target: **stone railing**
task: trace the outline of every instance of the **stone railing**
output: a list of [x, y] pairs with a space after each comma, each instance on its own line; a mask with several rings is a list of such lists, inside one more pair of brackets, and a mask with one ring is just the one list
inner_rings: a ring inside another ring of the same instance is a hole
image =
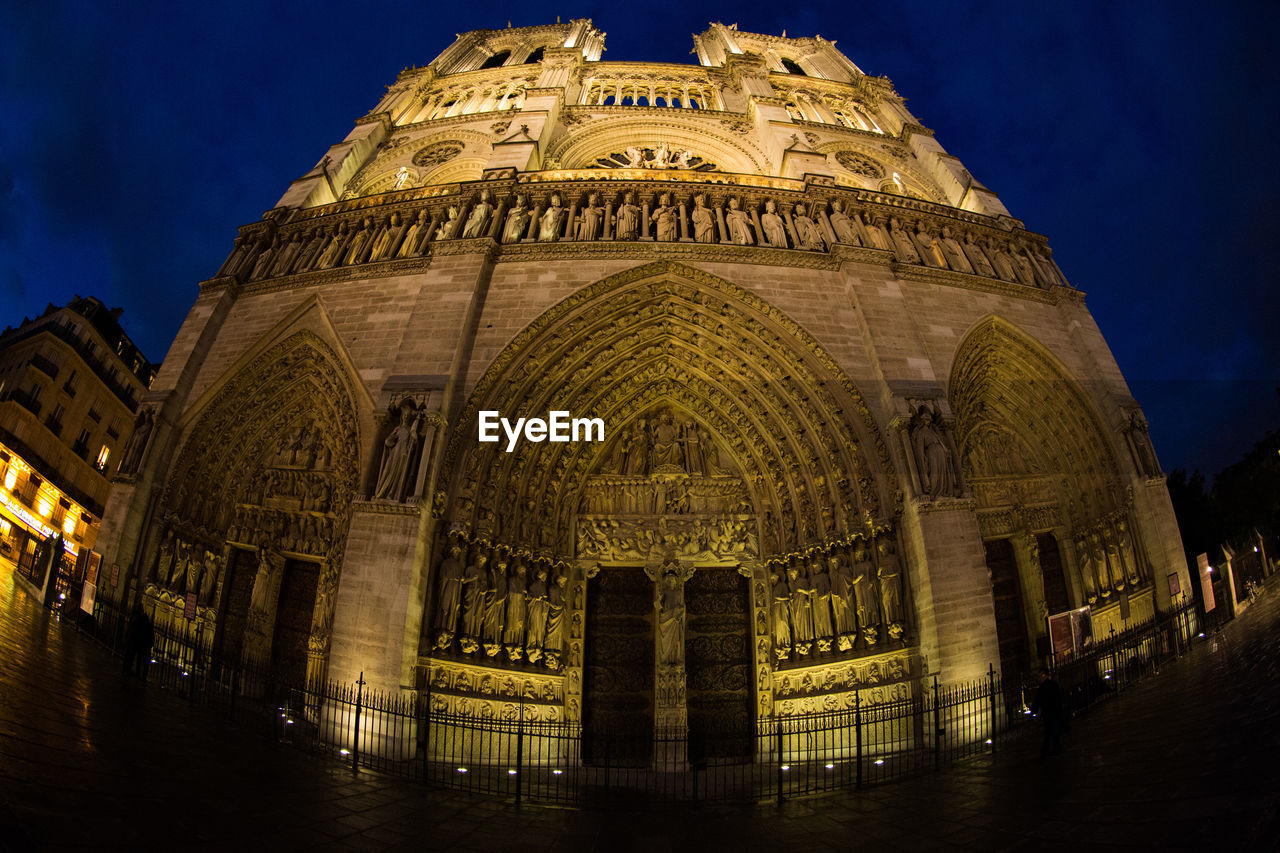
[[632, 67], [625, 64], [611, 63], [589, 69], [585, 74], [578, 104], [593, 106], [642, 106], [722, 110], [717, 87], [706, 73], [697, 68], [684, 69], [678, 66], [666, 66], [645, 64]]
[[506, 170], [493, 179], [386, 193], [307, 209], [271, 211], [263, 221], [243, 227], [219, 275], [255, 281], [367, 263], [423, 258], [458, 240], [481, 238], [504, 248], [520, 244], [619, 244], [724, 247], [780, 253], [770, 262], [783, 266], [808, 258], [827, 257], [838, 266], [837, 247], [861, 248], [882, 259], [929, 274], [944, 271], [1019, 287], [1047, 289], [1067, 284], [1042, 236], [1025, 230], [1017, 220], [989, 217], [904, 196], [836, 186], [826, 182], [676, 170], [596, 169], [516, 174]]

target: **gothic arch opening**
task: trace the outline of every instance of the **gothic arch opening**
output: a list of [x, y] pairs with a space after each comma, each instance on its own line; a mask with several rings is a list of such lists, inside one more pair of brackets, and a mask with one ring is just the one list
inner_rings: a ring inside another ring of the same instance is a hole
[[1065, 606], [1105, 606], [1142, 591], [1150, 592], [1149, 574], [1131, 515], [1131, 503], [1112, 444], [1094, 405], [1066, 370], [1043, 346], [1002, 319], [993, 316], [975, 326], [957, 349], [948, 389], [962, 471], [977, 501], [979, 524], [991, 570], [1002, 662], [1007, 676], [1031, 669], [1032, 661], [1048, 654], [1045, 616]]
[[350, 506], [357, 484], [359, 442], [356, 407], [338, 358], [330, 346], [312, 332], [300, 331], [264, 351], [229, 378], [191, 422], [160, 500], [152, 535], [152, 560], [143, 581], [158, 605], [189, 606], [188, 595], [194, 591], [201, 639], [221, 659], [271, 667], [277, 678], [294, 683], [321, 675], [327, 658], [335, 595]]
[[[584, 647], [592, 644], [592, 620], [617, 617], [604, 630], [634, 629], [634, 682], [644, 687], [638, 717], [688, 727], [693, 748], [697, 690], [750, 697], [744, 719], [773, 712], [774, 670], [904, 648], [902, 581], [892, 530], [897, 513], [892, 462], [870, 413], [849, 379], [815, 340], [774, 306], [721, 279], [675, 262], [656, 262], [605, 279], [556, 305], [518, 335], [494, 361], [471, 393], [446, 446], [438, 505], [444, 533], [422, 642], [436, 710], [504, 716], [518, 711], [499, 691], [477, 691], [492, 666], [514, 671], [513, 683], [545, 699], [524, 711], [541, 719], [582, 719]], [[545, 417], [553, 409], [605, 421], [605, 442], [485, 444], [477, 441], [480, 411], [497, 411], [505, 417]], [[671, 606], [689, 617], [676, 637], [663, 617]], [[698, 618], [716, 609], [732, 612], [725, 622]], [[833, 615], [834, 598], [850, 602], [842, 620]], [[734, 649], [717, 659], [709, 648]], [[615, 595], [616, 609], [599, 603]]]

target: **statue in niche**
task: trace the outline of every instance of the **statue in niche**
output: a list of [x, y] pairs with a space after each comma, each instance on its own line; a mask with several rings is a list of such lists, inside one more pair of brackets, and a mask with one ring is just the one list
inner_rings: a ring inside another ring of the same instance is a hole
[[1134, 411], [1129, 414], [1125, 430], [1130, 442], [1131, 454], [1134, 458], [1137, 469], [1140, 474], [1149, 478], [1159, 477], [1162, 473], [1155, 454], [1149, 435], [1149, 425], [1141, 411]]
[[420, 255], [430, 236], [429, 217], [426, 208], [418, 212], [416, 219], [409, 227], [396, 253], [396, 258], [405, 258], [416, 257]]
[[903, 263], [920, 264], [921, 260], [917, 251], [909, 235], [896, 217], [889, 217], [889, 230], [897, 260]]
[[715, 243], [715, 216], [707, 206], [707, 199], [705, 193], [697, 193], [694, 198], [694, 208], [691, 214], [695, 242], [704, 243]]
[[457, 236], [460, 228], [462, 227], [463, 223], [460, 217], [461, 212], [459, 207], [455, 205], [450, 205], [447, 211], [446, 220], [437, 229], [435, 239], [437, 240], [452, 239]]
[[336, 230], [321, 254], [316, 264], [316, 269], [326, 269], [331, 268], [339, 264], [342, 256], [342, 250], [350, 236], [349, 222], [343, 221], [338, 225]]
[[462, 234], [463, 238], [469, 238], [485, 236], [494, 211], [494, 206], [492, 202], [492, 196], [489, 190], [485, 189], [481, 193], [480, 199], [473, 207], [464, 226]]
[[993, 278], [997, 277], [995, 271], [981, 247], [974, 241], [972, 233], [966, 233], [964, 239], [963, 250], [970, 263], [975, 274]]
[[557, 193], [553, 193], [546, 210], [541, 216], [539, 226], [539, 241], [546, 242], [554, 242], [560, 239], [567, 211], [563, 209], [561, 196]]
[[972, 273], [973, 269], [959, 243], [953, 238], [949, 227], [943, 226], [938, 242], [949, 268], [955, 271], [966, 273]]
[[327, 231], [321, 226], [315, 226], [309, 233], [290, 267], [282, 272], [298, 273], [310, 269], [317, 255], [322, 249], [327, 239]]
[[210, 606], [220, 568], [221, 559], [211, 551], [205, 551], [203, 557], [203, 576], [198, 593], [198, 603], [203, 606]]
[[1016, 246], [1009, 256], [1016, 276], [1019, 282], [1027, 286], [1033, 287], [1038, 286], [1036, 275], [1024, 247]]
[[266, 549], [260, 549], [258, 565], [250, 598], [250, 620], [261, 621], [265, 616], [269, 608], [274, 607], [284, 564], [284, 560]]
[[828, 557], [828, 572], [831, 591], [831, 601], [837, 646], [840, 651], [847, 651], [851, 649], [856, 639], [857, 629], [853, 603], [852, 581], [846, 563], [834, 554]]
[[776, 205], [773, 200], [767, 200], [765, 207], [765, 211], [760, 220], [765, 243], [769, 246], [773, 247], [788, 248], [788, 242], [783, 219], [778, 215]]
[[1090, 536], [1101, 540], [1103, 553], [1102, 559], [1107, 565], [1113, 588], [1118, 591], [1125, 589], [1126, 583], [1125, 571], [1120, 559], [1119, 549], [1112, 530], [1109, 526], [1104, 524], [1100, 533], [1096, 531]]
[[927, 266], [946, 269], [947, 264], [936, 237], [928, 231], [924, 221], [917, 222], [915, 238], [923, 261]]
[[259, 254], [249, 276], [251, 280], [263, 278], [272, 265], [272, 262], [281, 246], [281, 236], [275, 235], [266, 249]]
[[502, 637], [503, 617], [507, 601], [508, 587], [507, 572], [508, 558], [500, 551], [492, 566], [488, 580], [488, 589], [485, 596], [482, 635], [483, 646], [487, 656], [495, 657], [502, 648]]
[[568, 582], [568, 576], [563, 572], [557, 572], [547, 592], [548, 609], [546, 635], [543, 645], [545, 666], [557, 671], [561, 665], [561, 658], [564, 645], [564, 630], [566, 606], [565, 588]]
[[132, 432], [124, 450], [118, 470], [119, 474], [132, 474], [136, 472], [143, 458], [155, 422], [155, 410], [149, 407], [141, 409], [136, 416]]
[[815, 220], [809, 217], [803, 204], [796, 204], [793, 214], [793, 221], [796, 233], [797, 247], [795, 248], [814, 251], [825, 251], [825, 240]]
[[517, 560], [515, 572], [509, 578], [507, 592], [507, 603], [503, 641], [508, 658], [513, 661], [519, 661], [524, 655], [525, 626], [527, 613], [526, 602], [527, 593], [526, 582], [526, 568], [522, 560]]
[[347, 250], [345, 253], [343, 263], [349, 265], [363, 263], [368, 258], [368, 252], [371, 247], [373, 232], [373, 221], [371, 217], [364, 217], [359, 228], [350, 239]]
[[815, 639], [820, 653], [827, 653], [831, 651], [835, 632], [833, 622], [832, 597], [832, 588], [830, 576], [821, 566], [812, 566], [810, 570], [810, 577]]
[[396, 426], [384, 441], [384, 450], [374, 495], [376, 500], [404, 501], [410, 488], [409, 470], [413, 455], [418, 446], [423, 415], [416, 410], [412, 400], [405, 398], [399, 408], [399, 420]]
[[1118, 550], [1124, 564], [1125, 572], [1130, 585], [1138, 585], [1144, 573], [1140, 571], [1137, 554], [1127, 522], [1123, 517], [1115, 522], [1115, 534]]
[[680, 429], [675, 423], [672, 415], [668, 412], [662, 415], [658, 422], [652, 427], [652, 445], [650, 471], [655, 472], [663, 466], [672, 466], [683, 470], [682, 450]]
[[659, 585], [655, 592], [655, 606], [657, 613], [658, 665], [676, 665], [684, 660], [684, 628], [685, 618], [684, 579], [674, 566], [664, 571]]
[[624, 194], [623, 203], [618, 207], [615, 219], [616, 226], [615, 233], [615, 238], [619, 240], [636, 240], [639, 234], [641, 208], [635, 204], [634, 193], [629, 191]]
[[787, 574], [790, 584], [790, 609], [794, 650], [797, 655], [807, 655], [811, 649], [814, 637], [814, 626], [812, 602], [812, 591], [807, 578], [802, 578], [798, 567], [793, 565], [788, 567]]
[[395, 212], [390, 215], [388, 223], [382, 227], [373, 243], [369, 258], [374, 261], [382, 259], [389, 254], [400, 231], [402, 222], [399, 213]]
[[178, 548], [178, 563], [183, 576], [174, 582], [175, 589], [181, 582], [181, 587], [177, 591], [183, 594], [192, 593], [198, 593], [201, 574], [203, 567], [197, 548], [194, 544], [180, 542]]
[[593, 192], [588, 195], [587, 204], [580, 212], [576, 238], [581, 241], [596, 241], [601, 235], [604, 216], [604, 211], [599, 202], [599, 195]]
[[161, 542], [156, 570], [155, 582], [160, 586], [165, 587], [169, 586], [174, 563], [175, 541], [175, 534], [170, 530]]
[[919, 406], [916, 422], [910, 431], [923, 494], [931, 499], [958, 496], [958, 489], [951, 451], [937, 425], [934, 412], [928, 406]]
[[465, 569], [461, 581], [463, 589], [463, 626], [460, 644], [462, 651], [469, 654], [478, 650], [482, 641], [483, 633], [486, 596], [489, 590], [489, 574], [485, 567], [489, 556], [483, 548], [477, 547], [470, 563]]
[[888, 635], [894, 639], [900, 639], [904, 630], [904, 615], [902, 605], [902, 584], [900, 563], [896, 551], [896, 544], [891, 537], [883, 537], [876, 542], [876, 546], [879, 566], [877, 573], [879, 583], [882, 609], [885, 620], [888, 624]]
[[829, 221], [838, 242], [861, 247], [862, 241], [858, 236], [853, 223], [845, 212], [843, 200], [836, 199], [831, 202], [832, 211], [829, 216]]
[[655, 225], [655, 239], [660, 242], [671, 242], [677, 240], [678, 209], [672, 202], [669, 194], [664, 193], [660, 196], [658, 205], [654, 208], [652, 215]]
[[1005, 281], [1017, 281], [1008, 256], [994, 238], [988, 236], [986, 247], [986, 252], [992, 263], [999, 278]]
[[1108, 570], [1105, 553], [1098, 535], [1094, 530], [1083, 536], [1083, 546], [1084, 552], [1087, 556], [1087, 563], [1095, 572], [1099, 580], [1102, 596], [1107, 597], [1112, 593], [1113, 581]]
[[772, 598], [771, 610], [774, 649], [778, 662], [789, 659], [792, 643], [791, 619], [791, 593], [787, 578], [775, 572], [770, 575]]
[[527, 230], [532, 214], [527, 205], [527, 196], [522, 193], [517, 195], [515, 205], [507, 214], [502, 235], [502, 243], [507, 244], [520, 242]]
[[750, 219], [748, 214], [740, 208], [740, 201], [736, 198], [730, 198], [729, 203], [729, 208], [725, 215], [726, 226], [729, 233], [729, 238], [732, 243], [739, 245], [752, 245], [754, 241], [751, 232]]
[[463, 549], [461, 545], [455, 542], [450, 545], [449, 554], [442, 562], [439, 569], [439, 585], [436, 618], [436, 626], [437, 632], [436, 647], [440, 649], [448, 648], [455, 636], [461, 608], [463, 567], [462, 563]]
[[878, 627], [880, 623], [879, 607], [875, 587], [874, 567], [870, 559], [866, 542], [859, 539], [854, 551], [853, 588], [858, 620], [864, 640], [869, 647], [878, 641]]
[[1093, 566], [1088, 553], [1087, 543], [1083, 534], [1078, 534], [1074, 539], [1075, 551], [1077, 558], [1081, 580], [1086, 599], [1089, 604], [1095, 603], [1098, 597], [1098, 590]]
[[533, 580], [528, 586], [527, 595], [527, 624], [525, 648], [527, 659], [531, 662], [536, 662], [541, 659], [544, 650], [543, 645], [545, 638], [550, 606], [547, 585], [548, 572], [544, 567], [538, 567]]
[[401, 166], [395, 174], [392, 189], [397, 191], [402, 189], [405, 185], [409, 178], [409, 172], [406, 166]]
[[272, 264], [267, 274], [272, 277], [286, 274], [290, 269], [297, 255], [301, 249], [306, 236], [304, 231], [295, 231], [292, 236], [282, 247], [275, 260]]

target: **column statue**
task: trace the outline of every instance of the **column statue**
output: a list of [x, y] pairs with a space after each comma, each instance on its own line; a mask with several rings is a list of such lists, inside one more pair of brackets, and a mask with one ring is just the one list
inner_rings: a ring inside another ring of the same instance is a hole
[[888, 624], [887, 632], [891, 638], [898, 639], [902, 636], [905, 626], [904, 612], [902, 605], [902, 588], [901, 569], [894, 540], [888, 536], [877, 539], [876, 546], [879, 566], [877, 573], [879, 584], [882, 609], [885, 620]]
[[729, 209], [725, 215], [726, 224], [731, 242], [738, 245], [752, 245], [754, 241], [751, 232], [749, 215], [744, 211], [740, 209], [740, 201], [736, 198], [730, 198], [729, 203]]
[[635, 204], [633, 192], [626, 192], [623, 201], [618, 208], [615, 218], [616, 227], [615, 236], [617, 240], [637, 240], [639, 233], [640, 215], [641, 211], [639, 206]]
[[524, 653], [525, 626], [527, 613], [526, 602], [527, 593], [526, 584], [526, 568], [522, 560], [517, 559], [515, 573], [509, 577], [507, 592], [507, 603], [503, 639], [504, 646], [509, 660], [520, 661]]
[[787, 579], [775, 572], [770, 575], [772, 595], [773, 599], [771, 609], [773, 642], [775, 655], [778, 661], [787, 660], [790, 656], [792, 641], [792, 634], [790, 620], [790, 610], [791, 594]]
[[406, 398], [399, 406], [399, 420], [396, 426], [384, 441], [384, 450], [373, 498], [381, 500], [403, 501], [409, 489], [409, 468], [418, 443], [422, 421], [422, 414], [416, 411], [412, 400]]
[[694, 198], [694, 208], [691, 214], [695, 242], [702, 243], [715, 243], [715, 219], [713, 213], [706, 206], [707, 199], [705, 193], [697, 193]]
[[560, 239], [566, 212], [563, 207], [561, 197], [558, 193], [553, 193], [547, 208], [540, 220], [539, 241], [546, 242], [554, 242]]
[[508, 212], [503, 229], [502, 240], [503, 244], [520, 242], [527, 230], [532, 214], [527, 205], [527, 196], [522, 193], [516, 196], [515, 206]]
[[546, 636], [543, 642], [544, 662], [552, 670], [560, 670], [564, 641], [564, 632], [566, 608], [565, 588], [568, 582], [568, 576], [563, 572], [558, 572], [548, 588], [547, 600], [548, 604]]
[[814, 635], [819, 651], [825, 653], [831, 651], [834, 634], [831, 578], [821, 565], [810, 566], [810, 583], [814, 625]]
[[489, 556], [483, 548], [477, 547], [470, 563], [466, 568], [461, 579], [463, 590], [463, 626], [460, 645], [463, 652], [469, 654], [478, 650], [483, 637], [485, 606], [486, 596], [489, 591], [489, 574], [485, 567]]
[[658, 665], [678, 665], [684, 661], [684, 634], [685, 610], [683, 580], [675, 568], [670, 568], [662, 575], [661, 582], [655, 592], [655, 606], [657, 613]]
[[844, 202], [840, 199], [836, 199], [831, 202], [832, 211], [828, 218], [838, 242], [861, 247], [862, 242], [858, 236], [852, 222], [844, 210]]
[[598, 193], [589, 193], [586, 206], [581, 211], [577, 231], [576, 239], [582, 241], [594, 241], [598, 239], [602, 231], [604, 215], [604, 210], [599, 203]]
[[841, 651], [849, 651], [856, 641], [857, 627], [852, 594], [852, 581], [845, 561], [832, 554], [828, 559], [828, 573], [832, 594], [831, 598], [837, 647]]
[[488, 581], [488, 590], [485, 597], [482, 636], [483, 647], [487, 656], [495, 657], [502, 648], [502, 637], [503, 617], [507, 601], [508, 587], [507, 572], [508, 558], [500, 551], [491, 569]]
[[462, 237], [469, 238], [485, 236], [494, 211], [494, 206], [492, 202], [492, 196], [489, 190], [485, 189], [481, 193], [480, 199], [473, 207], [463, 229]]
[[875, 587], [874, 567], [869, 557], [866, 541], [859, 540], [854, 550], [853, 588], [858, 620], [864, 640], [869, 647], [878, 641], [880, 620], [879, 607]]
[[807, 655], [811, 649], [814, 637], [814, 628], [812, 602], [812, 590], [806, 578], [801, 578], [799, 568], [793, 565], [788, 567], [787, 573], [790, 584], [790, 608], [793, 633], [794, 649], [797, 655]]
[[546, 581], [548, 574], [546, 568], [538, 568], [533, 582], [529, 584], [527, 592], [528, 600], [526, 640], [526, 657], [531, 662], [537, 662], [542, 656], [550, 605]]
[[782, 219], [777, 213], [776, 203], [772, 200], [768, 200], [765, 207], [765, 211], [760, 220], [765, 243], [772, 247], [787, 248], [789, 244], [786, 236], [785, 225]]
[[461, 606], [463, 568], [462, 563], [463, 547], [455, 541], [449, 548], [449, 554], [442, 562], [439, 568], [438, 594], [435, 626], [437, 631], [436, 648], [447, 649], [455, 637]]

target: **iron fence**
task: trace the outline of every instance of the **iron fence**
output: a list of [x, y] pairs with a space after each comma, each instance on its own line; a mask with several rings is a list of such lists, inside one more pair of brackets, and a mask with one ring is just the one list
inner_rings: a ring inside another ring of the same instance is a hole
[[[285, 685], [270, 667], [219, 660], [198, 631], [183, 630], [180, 624], [156, 627], [147, 679], [189, 700], [220, 708], [231, 717], [262, 729], [278, 741], [322, 753], [349, 764], [353, 771], [371, 770], [416, 780], [425, 784], [511, 798], [582, 805], [617, 797], [677, 800], [776, 800], [880, 783], [938, 769], [966, 757], [992, 752], [1038, 726], [1030, 717], [1031, 681], [1024, 676], [1006, 681], [990, 667], [986, 676], [966, 683], [940, 684], [934, 677], [910, 682], [909, 699], [873, 704], [856, 699], [850, 709], [814, 714], [769, 717], [751, 721], [746, 731], [707, 734], [585, 728], [577, 722], [530, 720], [520, 705], [508, 720], [431, 711], [429, 691], [371, 691], [362, 679], [344, 684], [317, 679], [305, 685]], [[1055, 670], [1073, 713], [1080, 713], [1158, 671], [1162, 662], [1190, 647], [1194, 615], [1191, 607], [1104, 638], [1089, 654]], [[128, 619], [108, 602], [99, 602], [93, 619], [78, 624], [110, 647], [122, 651]]]

